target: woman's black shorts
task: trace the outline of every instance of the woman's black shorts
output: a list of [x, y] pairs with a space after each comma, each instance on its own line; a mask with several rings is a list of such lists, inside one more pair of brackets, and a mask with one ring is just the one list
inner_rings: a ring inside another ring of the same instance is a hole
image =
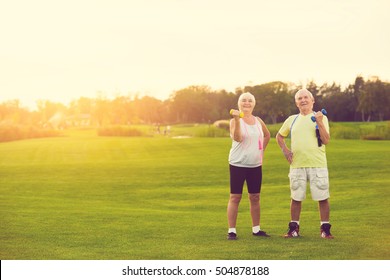
[[230, 169], [230, 193], [235, 194], [242, 194], [244, 184], [245, 180], [247, 184], [248, 193], [260, 193], [262, 181], [262, 166], [257, 167], [253, 168], [243, 167], [238, 167], [229, 165]]

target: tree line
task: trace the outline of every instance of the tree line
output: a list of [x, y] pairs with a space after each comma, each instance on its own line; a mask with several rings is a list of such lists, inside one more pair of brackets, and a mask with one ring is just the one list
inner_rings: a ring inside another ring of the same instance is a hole
[[[298, 112], [294, 102], [294, 94], [303, 86], [278, 81], [263, 84], [238, 88], [233, 93], [225, 90], [214, 90], [207, 86], [190, 86], [174, 92], [167, 100], [161, 100], [148, 96], [119, 96], [113, 99], [103, 97], [93, 98], [81, 97], [67, 105], [46, 100], [37, 100], [37, 110], [30, 110], [22, 107], [19, 100], [10, 100], [0, 104], [0, 124], [10, 123], [15, 124], [40, 126], [55, 125], [63, 128], [82, 125], [95, 126], [142, 124], [208, 123], [212, 123], [218, 120], [230, 118], [229, 109], [237, 107], [238, 96], [244, 92], [251, 92], [257, 100], [253, 114], [261, 117], [268, 123], [274, 123], [283, 122], [287, 116]], [[318, 85], [312, 80], [305, 87], [312, 92], [315, 99], [314, 110], [320, 110], [325, 107], [328, 112], [328, 116], [331, 121], [343, 121], [347, 122], [360, 121], [364, 122], [390, 120], [390, 83], [381, 81], [378, 77], [372, 77], [366, 80], [362, 77], [357, 76], [354, 83], [343, 89], [337, 83]]]

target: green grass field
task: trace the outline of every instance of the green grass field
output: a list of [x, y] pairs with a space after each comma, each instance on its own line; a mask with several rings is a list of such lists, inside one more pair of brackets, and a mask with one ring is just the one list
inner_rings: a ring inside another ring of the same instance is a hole
[[237, 226], [239, 241], [227, 241], [226, 207], [229, 194], [229, 179], [227, 158], [231, 143], [230, 138], [191, 138], [147, 137], [141, 138], [97, 137], [94, 131], [81, 131], [64, 137], [28, 140], [4, 143], [0, 143], [0, 259], [7, 260], [53, 259], [58, 260], [76, 259], [109, 260], [144, 260], [148, 259], [167, 260], [240, 259], [295, 260], [349, 260], [390, 259], [390, 213], [389, 209], [390, 185], [390, 141], [333, 140], [327, 147], [331, 187], [331, 221], [334, 240], [324, 240], [319, 237], [319, 216], [316, 202], [312, 201], [310, 195], [303, 204], [301, 220], [301, 239], [283, 239], [289, 220], [289, 205], [288, 166], [273, 138], [267, 150], [263, 170], [263, 183], [261, 201], [262, 229], [273, 236], [267, 239], [252, 237], [248, 201], [245, 196], [241, 203]]

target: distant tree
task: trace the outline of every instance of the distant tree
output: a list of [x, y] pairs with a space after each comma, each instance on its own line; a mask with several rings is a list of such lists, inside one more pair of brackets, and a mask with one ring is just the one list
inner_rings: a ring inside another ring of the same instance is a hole
[[351, 98], [349, 92], [335, 92], [325, 98], [324, 99], [324, 107], [328, 112], [328, 116], [329, 120], [336, 121], [353, 121], [354, 116], [355, 112], [355, 107], [351, 107]]
[[215, 94], [217, 98], [216, 99], [213, 104], [218, 112], [217, 117], [211, 120], [215, 121], [221, 119], [227, 119], [231, 117], [229, 111], [230, 113], [230, 109], [237, 108], [237, 106], [238, 96], [232, 92], [228, 92], [224, 90], [221, 90], [215, 93]]
[[122, 125], [130, 123], [129, 122], [129, 113], [130, 115], [129, 108], [130, 98], [127, 96], [117, 96], [117, 97], [113, 99], [110, 103], [109, 107], [110, 113], [109, 112], [110, 120], [110, 124]]
[[384, 82], [383, 85], [384, 89], [384, 93], [386, 100], [387, 104], [388, 104], [384, 113], [383, 120], [389, 120], [390, 118], [390, 83], [386, 82]]
[[110, 104], [109, 100], [102, 95], [95, 99], [95, 100], [92, 113], [92, 120], [98, 124], [98, 126], [103, 126], [109, 124], [110, 116]]
[[171, 99], [172, 104], [171, 108], [176, 115], [176, 122], [207, 122], [209, 119], [209, 115], [208, 111], [210, 108], [210, 104], [208, 104], [208, 97], [211, 90], [208, 86], [191, 86], [175, 92], [172, 96]]
[[[203, 85], [196, 85], [187, 87], [174, 92], [169, 98], [163, 101], [149, 96], [140, 97], [122, 96], [118, 93], [113, 100], [107, 99], [101, 91], [95, 99], [83, 97], [72, 101], [67, 108], [64, 104], [43, 100], [37, 100], [37, 110], [32, 112], [25, 108], [21, 108], [19, 100], [9, 100], [0, 104], [0, 122], [29, 125], [46, 124], [56, 116], [56, 121], [62, 113], [68, 120], [77, 120], [73, 123], [79, 123], [89, 117], [90, 124], [100, 126], [110, 124], [134, 124], [145, 123], [149, 124], [200, 123], [211, 123], [217, 120], [230, 118], [229, 110], [237, 107], [237, 101], [240, 94], [247, 91], [255, 95], [257, 103], [253, 114], [260, 116], [267, 122], [273, 123], [282, 122], [289, 115], [298, 111], [294, 101], [294, 94], [303, 86], [279, 81], [272, 82], [253, 86], [237, 87], [234, 93], [223, 90], [214, 91], [210, 87]], [[357, 76], [354, 82], [342, 90], [340, 86], [334, 83], [318, 86], [314, 81], [310, 81], [306, 86], [313, 94], [315, 99], [314, 110], [327, 109], [329, 119], [333, 121], [355, 121], [390, 120], [390, 83], [381, 81], [378, 77], [372, 77], [366, 81], [361, 76]]]
[[[332, 113], [328, 115], [329, 120], [334, 120], [335, 116], [335, 108], [340, 100], [341, 96], [341, 87], [338, 85], [334, 83], [330, 85], [326, 83], [320, 87], [318, 94], [317, 92], [317, 98], [318, 100], [315, 100], [316, 109], [314, 110], [320, 110], [324, 108], [328, 111]], [[319, 99], [321, 103], [322, 104], [318, 104], [318, 101]]]
[[247, 87], [244, 89], [250, 92], [255, 96], [256, 100], [256, 107], [253, 113], [263, 117], [268, 117], [274, 124], [281, 120], [286, 118], [290, 114], [292, 110], [292, 102], [291, 95], [289, 91], [289, 86], [285, 83], [278, 81], [274, 81], [276, 82], [272, 82], [252, 87]]
[[6, 101], [1, 104], [0, 105], [0, 121], [6, 121], [14, 123], [14, 124], [19, 123], [24, 120], [22, 119], [21, 112], [20, 101], [17, 99], [13, 99], [15, 100], [10, 100]]
[[75, 115], [82, 114], [91, 114], [93, 108], [94, 102], [93, 98], [81, 97], [76, 100], [71, 101], [69, 107], [69, 111], [68, 109], [69, 114]]
[[162, 101], [155, 98], [153, 97], [145, 96], [138, 100], [137, 110], [139, 114], [139, 118], [143, 120], [145, 122], [149, 124], [158, 123], [163, 123], [163, 103]]
[[[359, 112], [361, 112], [361, 119], [364, 121], [365, 117], [364, 116], [364, 112], [362, 112], [359, 109], [359, 108], [361, 101], [360, 99], [362, 94], [364, 90], [364, 86], [365, 82], [363, 77], [359, 76], [357, 76], [353, 85], [352, 84], [353, 90], [353, 95], [356, 99], [356, 105], [355, 109], [357, 113]], [[356, 118], [355, 118], [356, 120], [358, 119]]]
[[[378, 119], [379, 121], [383, 121], [384, 117], [389, 111], [390, 104], [389, 100], [389, 96], [390, 92], [387, 92], [385, 84], [380, 81], [378, 77], [373, 77], [364, 84], [363, 89], [360, 94], [359, 99], [358, 111], [362, 113], [362, 121], [371, 121], [373, 117]], [[368, 117], [365, 120], [365, 114]]]
[[67, 107], [63, 104], [58, 102], [54, 102], [47, 100], [38, 100], [37, 103], [38, 112], [40, 116], [40, 121], [42, 125], [45, 125], [55, 114], [60, 113], [64, 113], [67, 111]]
[[374, 114], [376, 118], [376, 120], [383, 121], [386, 114], [390, 112], [390, 92], [386, 92], [386, 87], [384, 83], [377, 77], [373, 77], [372, 79], [368, 80], [365, 86], [365, 88], [367, 92], [371, 92], [373, 96], [375, 105], [375, 110]]

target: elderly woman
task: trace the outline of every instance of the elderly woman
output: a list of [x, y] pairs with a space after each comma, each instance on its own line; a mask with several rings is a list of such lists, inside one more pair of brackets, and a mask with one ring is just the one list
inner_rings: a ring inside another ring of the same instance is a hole
[[227, 209], [228, 225], [228, 240], [237, 240], [236, 224], [239, 204], [241, 200], [244, 183], [246, 182], [249, 196], [250, 206], [250, 212], [252, 220], [252, 234], [256, 236], [267, 237], [270, 236], [260, 229], [260, 193], [262, 181], [262, 167], [264, 151], [270, 139], [270, 133], [265, 124], [260, 118], [252, 115], [256, 103], [255, 98], [251, 93], [247, 92], [240, 95], [238, 102], [238, 106], [239, 110], [232, 110], [231, 113], [233, 117], [230, 122], [230, 135], [232, 139], [232, 145], [229, 156], [230, 178], [230, 196]]

